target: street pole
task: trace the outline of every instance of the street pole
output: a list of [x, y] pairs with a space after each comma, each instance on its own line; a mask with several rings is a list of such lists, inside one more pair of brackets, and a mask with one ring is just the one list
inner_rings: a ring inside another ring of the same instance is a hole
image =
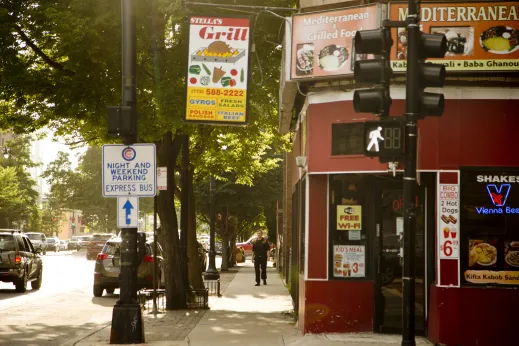
[[419, 110], [419, 88], [420, 30], [419, 24], [420, 20], [418, 12], [419, 0], [408, 0], [408, 8], [407, 28], [408, 34], [406, 88], [406, 109], [405, 118], [406, 126], [405, 149], [405, 165], [403, 186], [404, 192], [404, 243], [403, 292], [402, 345], [416, 345], [415, 340], [415, 247], [416, 221], [416, 202], [415, 198], [416, 192], [417, 140], [417, 121]]
[[215, 220], [215, 183], [213, 175], [211, 175], [210, 178], [209, 190], [210, 194], [210, 241], [209, 262], [208, 267], [204, 275], [204, 280], [217, 280], [221, 277], [216, 268], [215, 259]]
[[[144, 342], [144, 331], [142, 313], [137, 297], [136, 285], [137, 277], [137, 228], [127, 228], [122, 230], [120, 269], [120, 298], [114, 307], [113, 312], [110, 340], [110, 344], [135, 344]], [[137, 96], [136, 73], [136, 29], [134, 0], [121, 0], [122, 13], [122, 106], [131, 107], [131, 132], [122, 137], [124, 145], [131, 145], [137, 142]]]
[[157, 195], [154, 196], [153, 220], [153, 224], [154, 250], [153, 250], [155, 258], [153, 264], [153, 308], [152, 312], [155, 316], [158, 312], [157, 305], [157, 284], [158, 286], [157, 278], [158, 270], [157, 266], [158, 266], [157, 256], [158, 252], [157, 245], [158, 240], [157, 237]]
[[182, 172], [181, 177], [181, 225], [180, 242], [182, 265], [182, 278], [184, 283], [184, 287], [189, 287], [188, 270], [188, 263], [187, 244], [188, 220], [189, 216], [188, 209], [188, 200], [189, 196], [188, 185], [189, 163], [189, 138], [187, 134], [184, 134], [182, 138], [181, 168]]

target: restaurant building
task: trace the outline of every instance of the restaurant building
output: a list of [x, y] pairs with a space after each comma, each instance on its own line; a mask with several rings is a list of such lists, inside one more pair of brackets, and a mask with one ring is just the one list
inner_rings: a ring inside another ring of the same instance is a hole
[[[281, 79], [279, 128], [282, 133], [292, 132], [292, 152], [285, 154], [283, 199], [280, 227], [280, 269], [289, 285], [298, 317], [298, 326], [302, 333], [340, 333], [355, 332], [400, 333], [402, 320], [401, 237], [403, 230], [403, 162], [380, 163], [378, 159], [364, 156], [364, 122], [379, 119], [373, 115], [354, 113], [352, 102], [355, 87], [352, 74], [352, 38], [356, 30], [378, 28], [383, 19], [401, 20], [407, 6], [401, 3], [377, 4], [353, 7], [347, 2], [329, 4], [324, 8], [304, 8], [306, 1], [301, 1], [302, 12], [291, 18], [291, 28], [287, 28]], [[433, 61], [447, 65], [447, 86], [434, 91], [445, 94], [445, 111], [441, 117], [427, 117], [418, 123], [418, 191], [415, 202], [418, 207], [416, 243], [416, 330], [433, 342], [448, 345], [517, 345], [514, 331], [519, 300], [519, 158], [517, 151], [519, 95], [517, 75], [519, 67], [519, 29], [519, 7], [517, 2], [422, 3], [422, 31], [446, 34], [450, 49], [444, 59]], [[395, 30], [392, 66], [395, 73], [391, 89], [392, 105], [389, 116], [402, 117], [405, 106], [405, 32]], [[403, 133], [385, 133], [387, 145], [398, 145]]]

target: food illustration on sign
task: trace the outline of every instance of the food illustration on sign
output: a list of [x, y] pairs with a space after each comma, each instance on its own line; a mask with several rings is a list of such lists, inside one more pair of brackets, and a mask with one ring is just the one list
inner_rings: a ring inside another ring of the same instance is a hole
[[296, 65], [297, 71], [296, 71], [298, 75], [310, 74], [313, 72], [314, 54], [314, 48], [313, 44], [298, 44], [297, 47], [297, 52]]
[[496, 263], [497, 259], [497, 249], [493, 246], [480, 240], [471, 240], [469, 244], [469, 268], [477, 264], [483, 266], [490, 266]]
[[480, 37], [480, 43], [482, 48], [486, 51], [495, 54], [508, 54], [513, 52], [519, 49], [519, 34], [517, 30], [513, 28], [506, 26], [496, 26], [488, 29], [483, 32]]
[[406, 60], [407, 58], [407, 43], [408, 41], [407, 32], [404, 28], [400, 28], [398, 29], [397, 50], [397, 59], [400, 60]]
[[508, 240], [504, 242], [505, 267], [506, 269], [507, 265], [515, 268], [519, 269], [519, 241], [512, 240], [512, 241]]
[[203, 61], [225, 63], [235, 63], [243, 57], [245, 56], [245, 49], [234, 49], [228, 44], [222, 41], [214, 41], [206, 47], [197, 49], [191, 57], [192, 61]]
[[463, 27], [431, 27], [431, 33], [436, 34], [444, 34], [447, 40], [447, 49], [446, 56], [469, 56], [473, 55], [474, 51], [474, 27]]
[[325, 47], [320, 51], [319, 56], [319, 66], [322, 70], [329, 71], [335, 71], [339, 69], [344, 66], [348, 58], [349, 54], [345, 47], [333, 44]]
[[505, 258], [505, 261], [510, 265], [514, 267], [519, 267], [519, 251], [512, 251], [508, 252]]
[[447, 224], [451, 223], [453, 224], [457, 224], [457, 219], [452, 215], [442, 215], [441, 218], [442, 221]]
[[222, 68], [214, 67], [213, 71], [212, 80], [213, 83], [218, 83], [223, 77], [226, 73]]

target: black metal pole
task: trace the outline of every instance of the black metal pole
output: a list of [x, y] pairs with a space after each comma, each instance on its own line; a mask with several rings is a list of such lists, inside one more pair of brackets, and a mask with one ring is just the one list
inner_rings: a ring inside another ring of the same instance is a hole
[[[135, 344], [144, 342], [144, 331], [142, 313], [137, 297], [137, 238], [138, 228], [128, 228], [122, 230], [120, 269], [120, 298], [114, 307], [113, 312], [110, 344]], [[131, 107], [131, 117], [132, 131], [123, 137], [123, 144], [130, 145], [137, 142], [137, 96], [136, 73], [136, 28], [134, 0], [121, 0], [122, 12], [122, 105]]]
[[153, 265], [153, 308], [152, 313], [156, 315], [158, 311], [157, 306], [157, 289], [158, 284], [157, 280], [158, 274], [158, 261], [156, 257], [158, 253], [157, 245], [158, 241], [157, 236], [157, 195], [154, 196], [153, 220], [153, 230], [154, 244], [154, 248], [153, 252], [155, 257]]
[[420, 39], [419, 16], [418, 12], [419, 0], [408, 0], [408, 19], [407, 73], [406, 78], [406, 112], [405, 116], [406, 126], [405, 149], [405, 164], [403, 188], [404, 192], [404, 252], [403, 281], [403, 309], [402, 332], [402, 345], [416, 345], [415, 340], [415, 246], [416, 220], [416, 203], [415, 199], [416, 193], [417, 137], [417, 118], [419, 110], [419, 55]]
[[204, 275], [204, 280], [217, 280], [221, 277], [216, 268], [215, 259], [216, 252], [215, 254], [215, 208], [216, 210], [215, 201], [215, 181], [213, 176], [211, 174], [210, 179], [209, 189], [210, 193], [210, 241], [209, 262], [207, 270]]
[[189, 215], [188, 210], [188, 198], [189, 194], [188, 187], [189, 161], [189, 139], [188, 135], [183, 135], [182, 142], [182, 162], [181, 187], [182, 185], [181, 194], [181, 227], [180, 240], [182, 264], [182, 274], [185, 288], [189, 287], [188, 268], [187, 240], [188, 224], [188, 219]]

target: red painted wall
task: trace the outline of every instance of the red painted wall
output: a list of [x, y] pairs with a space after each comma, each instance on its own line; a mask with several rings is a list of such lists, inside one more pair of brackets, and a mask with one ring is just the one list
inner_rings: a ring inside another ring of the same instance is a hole
[[309, 204], [308, 245], [308, 279], [327, 279], [327, 225], [327, 183], [328, 175], [309, 175]]
[[[516, 155], [516, 145], [515, 140], [519, 126], [519, 118], [516, 114], [519, 107], [519, 100], [449, 100], [446, 103], [444, 115], [440, 117], [428, 117], [424, 120], [419, 121], [419, 168], [423, 170], [457, 169], [461, 166], [512, 166], [519, 165], [519, 155]], [[308, 163], [310, 172], [362, 171], [379, 170], [386, 170], [387, 166], [379, 163], [377, 159], [371, 159], [361, 155], [343, 156], [331, 156], [331, 125], [335, 123], [362, 122], [376, 119], [370, 115], [354, 113], [351, 100], [333, 103], [313, 104], [308, 107], [309, 141]], [[394, 100], [391, 112], [394, 116], [404, 114], [404, 100]]]
[[373, 328], [373, 312], [374, 306], [373, 281], [308, 281], [305, 282], [306, 300], [306, 305], [304, 313], [304, 333], [319, 333], [372, 332]]
[[466, 346], [479, 345], [492, 346], [515, 345], [519, 343], [516, 332], [517, 324], [516, 312], [519, 311], [519, 290], [515, 289], [483, 288], [464, 287], [458, 288], [443, 288], [431, 286], [429, 322], [429, 339], [434, 342], [444, 344], [448, 346], [461, 345]]

